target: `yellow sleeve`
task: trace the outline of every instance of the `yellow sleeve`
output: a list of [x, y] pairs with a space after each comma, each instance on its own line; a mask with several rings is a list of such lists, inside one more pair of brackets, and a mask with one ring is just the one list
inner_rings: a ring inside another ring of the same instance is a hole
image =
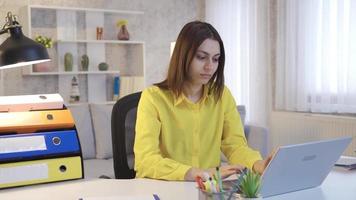
[[157, 179], [172, 180], [183, 180], [186, 173], [192, 166], [185, 165], [171, 159], [163, 157], [160, 150], [160, 139], [161, 125], [159, 113], [159, 107], [152, 102], [158, 102], [158, 99], [154, 99], [153, 91], [148, 88], [142, 93], [138, 108], [136, 126], [136, 131], [134, 148], [136, 177], [144, 177]]
[[244, 131], [243, 125], [239, 114], [237, 110], [236, 104], [229, 90], [225, 87], [224, 93], [222, 99], [224, 106], [224, 122], [223, 129], [222, 144], [221, 148], [223, 152], [227, 158], [230, 164], [239, 164], [247, 167], [252, 169], [254, 163], [258, 160], [263, 160], [259, 152], [252, 149], [248, 146], [245, 136]]

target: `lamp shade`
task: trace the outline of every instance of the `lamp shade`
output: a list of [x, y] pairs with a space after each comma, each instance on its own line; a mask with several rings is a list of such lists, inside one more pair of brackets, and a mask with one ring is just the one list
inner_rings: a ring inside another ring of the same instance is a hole
[[7, 68], [18, 67], [28, 65], [49, 61], [49, 56], [46, 48], [42, 45], [23, 35], [21, 27], [12, 27], [9, 29], [10, 37], [5, 40], [0, 46], [0, 69]]

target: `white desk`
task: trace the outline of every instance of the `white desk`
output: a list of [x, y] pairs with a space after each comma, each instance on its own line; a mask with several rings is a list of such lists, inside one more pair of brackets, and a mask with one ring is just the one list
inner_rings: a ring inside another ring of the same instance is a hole
[[337, 167], [334, 168], [329, 174], [322, 184], [321, 186], [315, 188], [298, 191], [285, 194], [281, 195], [274, 196], [264, 199], [269, 200], [299, 200], [303, 199], [320, 200], [356, 200], [356, 170], [349, 171], [345, 169]]
[[[0, 199], [3, 200], [76, 200], [81, 197], [91, 197], [106, 196], [121, 195], [144, 194], [158, 194], [161, 200], [198, 200], [198, 191], [194, 182], [173, 182], [145, 179], [122, 180], [114, 179], [94, 179], [92, 180], [81, 180], [47, 184], [17, 188], [0, 190]], [[322, 185], [319, 187], [267, 198], [267, 200], [298, 200], [302, 199], [329, 200], [341, 199], [344, 200], [356, 200], [356, 170], [352, 171], [347, 171], [336, 167], [328, 176]]]

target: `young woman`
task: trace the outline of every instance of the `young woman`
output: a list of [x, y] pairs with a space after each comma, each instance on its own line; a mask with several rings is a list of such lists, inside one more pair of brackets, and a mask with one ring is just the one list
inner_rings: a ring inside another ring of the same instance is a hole
[[162, 82], [148, 88], [143, 91], [138, 107], [135, 142], [134, 147], [136, 177], [143, 177], [170, 180], [184, 180], [193, 181], [197, 175], [203, 177], [203, 172], [214, 173], [215, 167], [220, 165], [220, 153], [223, 152], [230, 164], [220, 167], [222, 177], [227, 177], [247, 167], [261, 173], [262, 173], [269, 160], [263, 160], [258, 152], [249, 148], [244, 135], [243, 126], [232, 95], [224, 83], [224, 69], [225, 55], [223, 43], [218, 33], [212, 25], [204, 22], [194, 21], [185, 25], [179, 34], [170, 63], [167, 78]]

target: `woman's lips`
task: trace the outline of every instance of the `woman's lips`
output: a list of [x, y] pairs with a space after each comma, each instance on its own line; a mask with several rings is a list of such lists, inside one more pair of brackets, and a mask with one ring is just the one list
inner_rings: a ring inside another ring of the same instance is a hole
[[211, 75], [209, 74], [200, 74], [201, 77], [206, 79], [210, 79], [211, 77]]

